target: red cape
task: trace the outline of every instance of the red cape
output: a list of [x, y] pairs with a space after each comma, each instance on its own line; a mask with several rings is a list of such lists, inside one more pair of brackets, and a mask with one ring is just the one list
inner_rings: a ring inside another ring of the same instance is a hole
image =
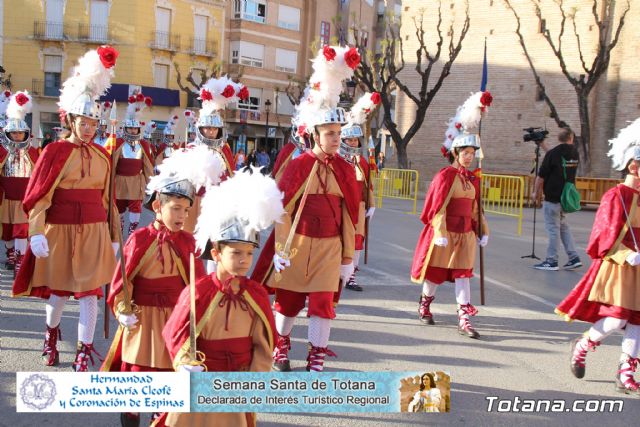
[[222, 146], [222, 152], [227, 168], [227, 172], [229, 176], [233, 176], [236, 166], [234, 156], [230, 147], [226, 142]]
[[292, 156], [297, 147], [297, 145], [291, 142], [286, 143], [278, 154], [274, 163], [272, 171], [272, 176], [277, 182], [279, 179], [281, 174], [286, 168], [286, 166], [291, 159]]
[[[190, 309], [190, 288], [185, 288], [182, 292], [172, 314], [165, 326], [162, 334], [165, 340], [167, 348], [173, 360], [183, 345], [189, 339], [190, 331], [189, 319]], [[272, 337], [271, 348], [274, 344], [273, 339], [276, 335], [275, 324], [267, 292], [258, 283], [246, 277], [238, 277], [248, 296], [257, 303], [257, 307], [253, 307], [256, 311], [259, 318], [263, 320]], [[195, 295], [196, 299], [196, 321], [200, 322], [205, 312], [223, 286], [214, 273], [203, 277], [196, 281]]]
[[587, 322], [594, 323], [603, 317], [597, 314], [601, 303], [588, 301], [588, 297], [604, 258], [615, 245], [626, 222], [626, 218], [620, 196], [622, 194], [626, 211], [630, 213], [633, 196], [637, 192], [621, 183], [614, 188], [607, 191], [602, 198], [594, 220], [591, 236], [587, 248], [587, 253], [593, 260], [592, 265], [580, 281], [561, 303], [556, 308], [557, 313], [564, 316], [568, 320], [581, 320]]
[[[452, 187], [455, 178], [459, 171], [452, 166], [448, 166], [437, 173], [429, 187], [420, 219], [425, 225], [418, 240], [414, 254], [411, 270], [411, 280], [420, 284], [424, 279], [425, 265], [429, 262], [428, 258], [434, 233], [431, 223], [438, 212], [442, 209]], [[473, 179], [472, 182], [476, 190], [476, 200], [479, 201], [479, 179]], [[476, 221], [474, 219], [474, 231]]]
[[[134, 278], [133, 273], [139, 266], [142, 259], [158, 236], [159, 232], [151, 225], [137, 230], [127, 240], [122, 252], [125, 260], [125, 272], [130, 283]], [[190, 253], [195, 253], [195, 240], [191, 234], [183, 231], [175, 232], [172, 238], [172, 244], [181, 260], [187, 279], [190, 275], [189, 264]], [[120, 327], [100, 370], [105, 371], [120, 371], [121, 366], [122, 340], [122, 332]], [[123, 284], [119, 260], [111, 284], [107, 301], [115, 314], [114, 299], [122, 290]], [[196, 259], [195, 266], [195, 272], [196, 280], [206, 275], [203, 264]]]
[[[59, 176], [73, 149], [80, 149], [79, 145], [66, 141], [61, 140], [47, 145], [36, 162], [29, 181], [23, 201], [23, 208], [27, 215], [37, 202], [49, 192]], [[34, 296], [45, 298], [49, 298], [49, 292], [41, 288], [32, 289], [29, 295], [25, 294], [29, 289], [29, 285], [35, 266], [35, 258], [28, 244], [21, 268], [13, 284], [13, 295]], [[107, 151], [97, 144], [90, 143], [89, 147], [105, 158], [110, 166], [110, 157]], [[103, 192], [109, 190], [105, 188]]]
[[[307, 151], [295, 159], [290, 161], [277, 185], [284, 194], [283, 204], [286, 208], [293, 204], [297, 203], [303, 192], [303, 188], [315, 161], [319, 161], [313, 151]], [[349, 215], [354, 226], [357, 224], [360, 199], [362, 194], [358, 192], [358, 186], [353, 167], [339, 156], [335, 156], [334, 160], [330, 163], [344, 198]], [[253, 279], [265, 285], [272, 266], [272, 261], [275, 249], [275, 231], [272, 231], [270, 236], [262, 250], [251, 276]]]

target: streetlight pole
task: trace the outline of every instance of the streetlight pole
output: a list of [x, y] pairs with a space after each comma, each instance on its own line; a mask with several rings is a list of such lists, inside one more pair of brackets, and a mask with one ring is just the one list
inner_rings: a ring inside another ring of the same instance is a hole
[[266, 120], [265, 133], [265, 151], [268, 147], [269, 138], [268, 140], [269, 123], [269, 116], [271, 104], [271, 102], [268, 98], [265, 103]]

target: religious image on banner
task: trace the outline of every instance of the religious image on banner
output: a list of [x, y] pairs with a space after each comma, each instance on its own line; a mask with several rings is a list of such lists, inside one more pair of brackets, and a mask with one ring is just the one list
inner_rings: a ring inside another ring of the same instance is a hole
[[442, 371], [424, 372], [421, 376], [406, 377], [401, 380], [399, 389], [400, 397], [401, 412], [450, 412], [450, 375]]

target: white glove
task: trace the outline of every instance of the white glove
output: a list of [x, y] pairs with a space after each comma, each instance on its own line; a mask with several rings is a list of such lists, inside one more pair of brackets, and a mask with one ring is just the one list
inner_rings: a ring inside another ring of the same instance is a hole
[[178, 366], [178, 372], [190, 372], [188, 373], [195, 372], [203, 372], [204, 370], [204, 366], [200, 365], [194, 365], [182, 364]]
[[487, 235], [483, 235], [482, 238], [477, 238], [477, 241], [479, 246], [484, 248], [487, 245], [489, 236]]
[[340, 279], [342, 283], [346, 283], [350, 279], [354, 272], [354, 267], [353, 262], [349, 263], [349, 264], [340, 266]]
[[119, 323], [124, 327], [127, 328], [131, 328], [135, 326], [137, 324], [138, 320], [137, 316], [134, 314], [119, 314], [117, 318]]
[[446, 247], [448, 244], [448, 239], [445, 237], [434, 238], [434, 245], [442, 247]]
[[286, 259], [282, 257], [278, 254], [276, 253], [273, 258], [273, 262], [274, 268], [278, 273], [285, 269], [285, 268], [290, 266], [290, 260]]
[[117, 242], [112, 242], [112, 246], [114, 253], [115, 256], [117, 256], [119, 249], [119, 243]]
[[636, 266], [640, 265], [640, 253], [636, 252], [632, 252], [632, 253], [628, 255], [626, 259], [627, 263], [631, 265], [632, 266]]
[[32, 253], [38, 258], [44, 258], [48, 257], [49, 253], [49, 249], [48, 244], [46, 237], [42, 234], [38, 234], [31, 237], [30, 241]]
[[372, 218], [375, 212], [375, 207], [370, 207], [367, 211], [365, 215], [366, 218]]

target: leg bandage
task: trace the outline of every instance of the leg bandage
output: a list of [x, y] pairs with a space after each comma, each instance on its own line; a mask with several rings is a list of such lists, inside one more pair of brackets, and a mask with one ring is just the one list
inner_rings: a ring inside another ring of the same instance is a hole
[[90, 296], [79, 298], [80, 314], [78, 328], [78, 340], [85, 344], [92, 344], [97, 320], [98, 305], [97, 304], [97, 296], [93, 295]]
[[285, 316], [281, 313], [275, 312], [275, 319], [276, 329], [279, 335], [284, 336], [289, 336], [291, 332], [295, 322], [296, 317], [289, 317]]
[[626, 324], [626, 320], [619, 319], [611, 317], [607, 317], [601, 319], [592, 325], [588, 332], [588, 338], [594, 341], [601, 342], [605, 338], [615, 331], [623, 328]]
[[355, 250], [354, 253], [353, 258], [353, 262], [354, 268], [358, 268], [360, 259], [360, 256], [362, 251], [360, 250]]
[[455, 288], [456, 300], [458, 304], [462, 305], [466, 305], [470, 303], [471, 294], [470, 287], [470, 282], [469, 278], [455, 278]]
[[423, 288], [422, 291], [424, 295], [429, 297], [434, 296], [436, 292], [437, 286], [425, 280], [423, 284]]
[[639, 354], [640, 350], [640, 325], [627, 324], [624, 333], [622, 344], [622, 352], [628, 355], [633, 358], [637, 358]]
[[52, 294], [47, 301], [45, 306], [46, 314], [46, 322], [48, 327], [53, 328], [57, 327], [60, 323], [64, 307], [68, 297], [63, 297], [57, 296]]
[[309, 318], [308, 337], [309, 341], [313, 346], [322, 348], [326, 348], [328, 344], [331, 326], [331, 319], [320, 318], [316, 316], [312, 316]]

